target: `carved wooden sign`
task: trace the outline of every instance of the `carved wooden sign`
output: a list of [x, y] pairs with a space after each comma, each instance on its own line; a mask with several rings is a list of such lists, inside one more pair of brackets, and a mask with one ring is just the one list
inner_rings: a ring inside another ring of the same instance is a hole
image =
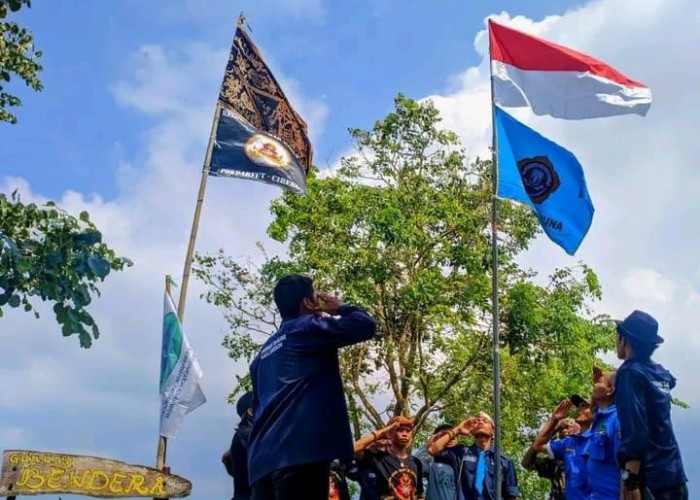
[[143, 497], [156, 498], [178, 498], [188, 496], [191, 492], [191, 483], [182, 477], [162, 472], [156, 469], [97, 457], [19, 450], [4, 450], [0, 482], [0, 497], [7, 496], [34, 495], [64, 493], [109, 498]]

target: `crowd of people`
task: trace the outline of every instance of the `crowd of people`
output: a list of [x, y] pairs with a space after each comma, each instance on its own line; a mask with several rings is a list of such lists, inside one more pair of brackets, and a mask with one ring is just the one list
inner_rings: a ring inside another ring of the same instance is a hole
[[[267, 340], [250, 367], [253, 390], [240, 398], [236, 408], [241, 419], [229, 449], [222, 459], [234, 483], [234, 500], [350, 500], [349, 480], [357, 483], [361, 500], [496, 500], [494, 438], [495, 425], [489, 415], [482, 412], [455, 425], [439, 425], [424, 446], [411, 453], [415, 430], [413, 419], [404, 415], [391, 418], [385, 427], [373, 431], [353, 443], [338, 359], [339, 348], [372, 339], [377, 323], [361, 308], [344, 304], [331, 295], [315, 292], [311, 278], [292, 274], [278, 281], [273, 297], [283, 320], [278, 331]], [[647, 313], [635, 311], [617, 325], [617, 355], [624, 362], [618, 370], [606, 372], [594, 367], [591, 396], [572, 395], [559, 404], [520, 461], [523, 468], [551, 481], [550, 500], [688, 500], [688, 492], [680, 452], [670, 421], [671, 392], [676, 379], [650, 356], [664, 340], [658, 334], [658, 323]], [[508, 500], [520, 497], [517, 467], [509, 457], [501, 453], [501, 496]]]

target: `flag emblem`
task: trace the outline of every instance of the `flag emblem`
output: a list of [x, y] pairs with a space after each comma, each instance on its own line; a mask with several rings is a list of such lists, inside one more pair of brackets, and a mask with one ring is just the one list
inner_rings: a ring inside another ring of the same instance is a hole
[[252, 136], [246, 142], [244, 148], [245, 153], [249, 160], [258, 166], [282, 168], [290, 165], [292, 160], [289, 152], [285, 146], [279, 141], [269, 136], [258, 133]]
[[522, 179], [526, 193], [534, 203], [539, 204], [545, 201], [560, 185], [560, 180], [550, 160], [545, 156], [538, 156], [533, 158], [525, 158], [518, 161], [517, 163]]

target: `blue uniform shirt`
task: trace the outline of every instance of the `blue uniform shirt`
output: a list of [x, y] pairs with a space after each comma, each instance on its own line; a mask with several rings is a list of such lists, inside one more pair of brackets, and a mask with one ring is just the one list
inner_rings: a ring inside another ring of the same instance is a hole
[[591, 500], [591, 490], [587, 482], [586, 473], [586, 462], [584, 458], [584, 452], [591, 435], [590, 429], [580, 434], [567, 437], [559, 440], [551, 441], [548, 446], [551, 459], [561, 460], [564, 464], [565, 484], [565, 496], [566, 500]]
[[614, 405], [596, 411], [591, 429], [591, 435], [583, 453], [587, 458], [586, 476], [592, 493], [591, 500], [619, 500], [620, 496], [621, 472], [616, 458], [620, 442], [620, 431], [616, 407]]
[[299, 464], [336, 460], [348, 460], [353, 458], [353, 444], [345, 397], [339, 369], [338, 348], [373, 338], [376, 328], [376, 322], [360, 308], [344, 305], [339, 310], [340, 318], [305, 315], [283, 321], [278, 331], [268, 339], [250, 367], [253, 390], [253, 425], [248, 446], [250, 483], [252, 484], [278, 469]]
[[676, 379], [660, 365], [650, 360], [631, 359], [624, 362], [617, 372], [616, 385], [616, 402], [622, 435], [619, 457], [621, 465], [628, 460], [641, 460], [642, 464], [641, 472], [646, 484], [653, 489], [665, 488], [684, 484], [688, 481], [685, 475], [680, 452], [673, 430], [670, 417], [671, 405], [670, 391], [676, 386]]
[[[460, 494], [460, 500], [478, 500], [479, 496], [475, 484], [478, 458], [480, 450], [475, 444], [470, 446], [459, 445], [445, 449], [442, 454], [435, 458], [436, 462], [450, 464], [457, 475], [458, 487]], [[502, 453], [501, 457], [502, 477], [502, 497], [507, 500], [519, 497], [516, 472], [512, 460]], [[483, 485], [482, 497], [486, 500], [495, 500], [495, 476], [494, 451], [492, 447], [485, 452], [487, 462], [485, 479]], [[461, 470], [461, 478], [459, 475]]]

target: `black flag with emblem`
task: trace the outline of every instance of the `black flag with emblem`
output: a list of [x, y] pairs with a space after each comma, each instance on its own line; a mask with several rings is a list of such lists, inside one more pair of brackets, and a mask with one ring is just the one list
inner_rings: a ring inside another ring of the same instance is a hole
[[217, 109], [218, 119], [209, 166], [209, 175], [249, 179], [277, 185], [301, 193], [305, 192], [305, 179], [312, 162], [312, 148], [308, 138], [307, 125], [293, 108], [254, 44], [239, 23], [235, 36], [219, 97]]

